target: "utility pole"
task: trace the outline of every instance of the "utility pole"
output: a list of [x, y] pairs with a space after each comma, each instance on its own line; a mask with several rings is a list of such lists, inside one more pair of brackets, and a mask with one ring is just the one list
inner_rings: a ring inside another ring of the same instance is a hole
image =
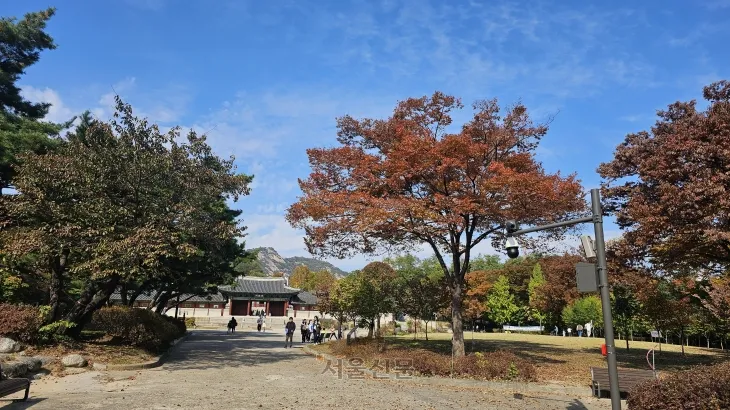
[[509, 257], [515, 258], [519, 255], [517, 243], [514, 236], [584, 223], [593, 223], [594, 227], [597, 264], [596, 269], [604, 323], [604, 334], [606, 346], [612, 410], [621, 410], [620, 393], [619, 389], [616, 351], [608, 281], [602, 208], [600, 200], [600, 189], [591, 189], [591, 202], [592, 216], [575, 219], [546, 225], [518, 230], [515, 221], [508, 221], [506, 226], [507, 236], [506, 246]]
[[595, 238], [599, 286], [604, 324], [604, 333], [606, 346], [610, 387], [610, 393], [613, 410], [620, 410], [621, 408], [618, 380], [617, 360], [615, 346], [615, 341], [610, 299], [604, 234], [602, 206], [600, 200], [600, 191], [592, 188], [591, 193], [592, 210]]

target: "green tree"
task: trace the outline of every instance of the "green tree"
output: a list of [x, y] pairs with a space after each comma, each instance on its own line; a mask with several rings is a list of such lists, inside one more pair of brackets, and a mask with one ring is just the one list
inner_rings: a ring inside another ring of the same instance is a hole
[[626, 349], [629, 350], [629, 335], [634, 331], [637, 324], [637, 316], [641, 309], [640, 303], [630, 288], [622, 285], [614, 285], [612, 292], [613, 318], [616, 326], [624, 336], [626, 343]]
[[367, 324], [369, 330], [368, 337], [373, 337], [375, 328], [379, 322], [381, 314], [393, 312], [395, 307], [394, 297], [396, 281], [396, 272], [388, 264], [381, 262], [371, 262], [361, 270], [353, 272], [339, 282], [339, 290], [341, 294], [341, 304], [344, 309], [349, 312], [349, 317], [354, 320], [359, 319], [361, 323]]
[[601, 302], [598, 296], [592, 295], [586, 297], [580, 298], [564, 308], [562, 314], [562, 319], [566, 326], [570, 326], [574, 328], [578, 325], [583, 325], [592, 321], [593, 323], [594, 329], [602, 328], [603, 324]]
[[[111, 123], [94, 123], [86, 133], [85, 142], [73, 138], [53, 152], [45, 154], [25, 154], [15, 182], [19, 194], [6, 201], [8, 213], [14, 224], [2, 231], [2, 242], [8, 254], [17, 257], [30, 253], [38, 255], [50, 280], [49, 290], [50, 320], [65, 319], [78, 325], [72, 328], [78, 332], [97, 309], [107, 301], [112, 292], [125, 283], [154, 283], [164, 285], [174, 283], [206, 283], [210, 273], [213, 282], [219, 281], [213, 271], [233, 262], [239, 251], [232, 249], [232, 241], [243, 235], [243, 228], [225, 205], [225, 200], [248, 194], [252, 177], [234, 173], [233, 159], [224, 160], [213, 154], [204, 137], [191, 131], [182, 142], [178, 128], [162, 134], [157, 127], [133, 116], [131, 107], [117, 98], [117, 111]], [[68, 291], [72, 283], [80, 285], [77, 295]]]
[[540, 309], [538, 291], [546, 282], [542, 271], [541, 264], [535, 264], [528, 284], [529, 304], [529, 316], [534, 319], [539, 321], [539, 323], [542, 327], [543, 321], [547, 318], [547, 314]]
[[445, 284], [443, 274], [437, 265], [420, 261], [414, 256], [409, 254], [385, 261], [396, 268], [397, 277], [395, 306], [397, 310], [406, 314], [415, 319], [423, 320], [426, 330], [424, 335], [428, 341], [428, 334], [427, 330], [428, 324], [433, 318], [435, 313], [448, 306], [450, 300], [447, 288]]
[[471, 260], [469, 264], [469, 272], [478, 271], [487, 271], [501, 268], [503, 265], [498, 255], [481, 255], [481, 254]]
[[487, 305], [488, 310], [487, 314], [490, 319], [497, 324], [503, 325], [519, 319], [520, 308], [515, 302], [515, 297], [510, 291], [509, 279], [505, 276], [499, 276], [499, 277], [488, 294]]
[[18, 165], [18, 155], [28, 151], [42, 153], [54, 146], [55, 142], [48, 137], [59, 133], [63, 126], [39, 121], [46, 115], [50, 105], [46, 103], [33, 103], [24, 99], [17, 83], [27, 68], [38, 62], [42, 51], [56, 48], [53, 40], [45, 31], [46, 23], [55, 13], [54, 7], [43, 11], [26, 14], [20, 22], [15, 18], [0, 18], [0, 196], [4, 188], [12, 187], [12, 179], [15, 174], [14, 167]]

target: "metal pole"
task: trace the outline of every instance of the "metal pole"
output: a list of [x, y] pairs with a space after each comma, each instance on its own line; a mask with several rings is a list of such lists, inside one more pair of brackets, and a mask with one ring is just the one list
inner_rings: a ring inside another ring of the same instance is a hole
[[591, 197], [596, 249], [598, 275], [604, 325], [604, 333], [607, 350], [608, 368], [610, 388], [611, 405], [613, 410], [621, 410], [621, 402], [618, 381], [617, 358], [614, 344], [615, 342], [608, 281], [604, 234], [602, 216], [603, 216], [599, 189], [591, 189]]

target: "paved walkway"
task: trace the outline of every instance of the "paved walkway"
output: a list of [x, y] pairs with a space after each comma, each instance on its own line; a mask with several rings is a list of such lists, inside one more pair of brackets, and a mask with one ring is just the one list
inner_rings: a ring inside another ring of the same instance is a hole
[[361, 409], [524, 409], [610, 409], [609, 401], [587, 397], [578, 398], [546, 392], [516, 394], [508, 391], [492, 390], [472, 381], [434, 378], [405, 380], [354, 380], [324, 372], [327, 364], [304, 353], [300, 344], [292, 349], [284, 349], [282, 332], [255, 333], [249, 331], [228, 335], [223, 331], [195, 331], [186, 341], [177, 346], [165, 365], [159, 368], [132, 372], [88, 372], [59, 379], [43, 379], [33, 383], [30, 402], [18, 404], [0, 403], [2, 409], [64, 410], [103, 409], [215, 409], [333, 409], [338, 408]]

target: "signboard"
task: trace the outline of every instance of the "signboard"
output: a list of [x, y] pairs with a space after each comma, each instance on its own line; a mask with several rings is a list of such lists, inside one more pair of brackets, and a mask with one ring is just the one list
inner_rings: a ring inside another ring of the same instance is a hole
[[578, 291], [582, 293], [595, 292], [598, 290], [598, 282], [596, 266], [592, 263], [580, 262], [576, 264], [576, 280]]
[[659, 331], [655, 330], [652, 330], [651, 333], [651, 337], [654, 338], [659, 338], [660, 336], [660, 335]]

